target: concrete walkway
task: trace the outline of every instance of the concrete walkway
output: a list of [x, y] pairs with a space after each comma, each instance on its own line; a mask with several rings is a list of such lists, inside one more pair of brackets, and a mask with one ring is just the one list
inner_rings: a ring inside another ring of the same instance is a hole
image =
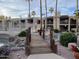
[[32, 40], [30, 45], [31, 47], [31, 54], [35, 54], [46, 53], [51, 53], [51, 51], [47, 42], [45, 41], [44, 40], [38, 33], [33, 33], [32, 36]]
[[58, 55], [59, 55], [67, 59], [75, 59], [71, 51], [71, 50], [66, 47], [64, 47], [59, 43], [57, 44], [58, 48]]
[[[57, 49], [58, 53], [57, 54], [67, 59], [75, 59], [71, 51], [71, 50], [66, 47], [62, 46], [59, 42], [59, 41], [54, 42], [57, 44]], [[50, 38], [48, 34], [46, 37], [46, 40], [45, 40], [49, 45], [50, 43]]]

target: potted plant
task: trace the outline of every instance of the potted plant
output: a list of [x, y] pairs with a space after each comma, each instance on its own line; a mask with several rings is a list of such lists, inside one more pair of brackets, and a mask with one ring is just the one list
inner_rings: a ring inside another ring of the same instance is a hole
[[60, 37], [60, 31], [57, 29], [52, 30], [54, 31], [54, 37], [55, 41], [59, 41]]
[[57, 33], [61, 32], [57, 29], [54, 29], [55, 34], [56, 33]]

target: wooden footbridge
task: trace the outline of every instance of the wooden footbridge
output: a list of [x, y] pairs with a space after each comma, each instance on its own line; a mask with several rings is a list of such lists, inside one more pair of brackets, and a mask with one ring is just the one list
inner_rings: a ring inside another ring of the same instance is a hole
[[[55, 40], [49, 39], [50, 40], [50, 44], [49, 44], [42, 38], [43, 37], [38, 34], [40, 33], [31, 33], [31, 28], [27, 29], [28, 34], [27, 32], [27, 34], [25, 46], [25, 51], [26, 55], [34, 54], [38, 54], [49, 53], [57, 53], [57, 46], [56, 46], [54, 41]], [[51, 34], [50, 33], [50, 35], [51, 35]], [[51, 38], [51, 37], [50, 36], [50, 38]]]

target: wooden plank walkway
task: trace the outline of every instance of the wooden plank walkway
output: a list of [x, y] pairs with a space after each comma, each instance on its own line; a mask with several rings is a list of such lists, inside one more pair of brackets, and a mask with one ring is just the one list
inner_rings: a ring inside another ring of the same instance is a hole
[[31, 54], [40, 54], [47, 53], [51, 53], [52, 52], [47, 42], [45, 41], [44, 40], [38, 33], [33, 33], [32, 36], [32, 40], [30, 44], [31, 48]]

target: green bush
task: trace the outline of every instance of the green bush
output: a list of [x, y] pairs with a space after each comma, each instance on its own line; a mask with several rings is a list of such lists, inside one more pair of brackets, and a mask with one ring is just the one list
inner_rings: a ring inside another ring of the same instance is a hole
[[57, 29], [54, 29], [55, 34], [56, 33], [57, 33], [61, 32]]
[[70, 32], [64, 32], [66, 33], [62, 33], [60, 37], [60, 41], [61, 45], [65, 46], [66, 48], [68, 45], [68, 43], [72, 43], [72, 42], [76, 43], [77, 41], [77, 36], [74, 34]]
[[21, 37], [25, 37], [26, 35], [26, 31], [23, 31], [19, 33], [18, 36]]

